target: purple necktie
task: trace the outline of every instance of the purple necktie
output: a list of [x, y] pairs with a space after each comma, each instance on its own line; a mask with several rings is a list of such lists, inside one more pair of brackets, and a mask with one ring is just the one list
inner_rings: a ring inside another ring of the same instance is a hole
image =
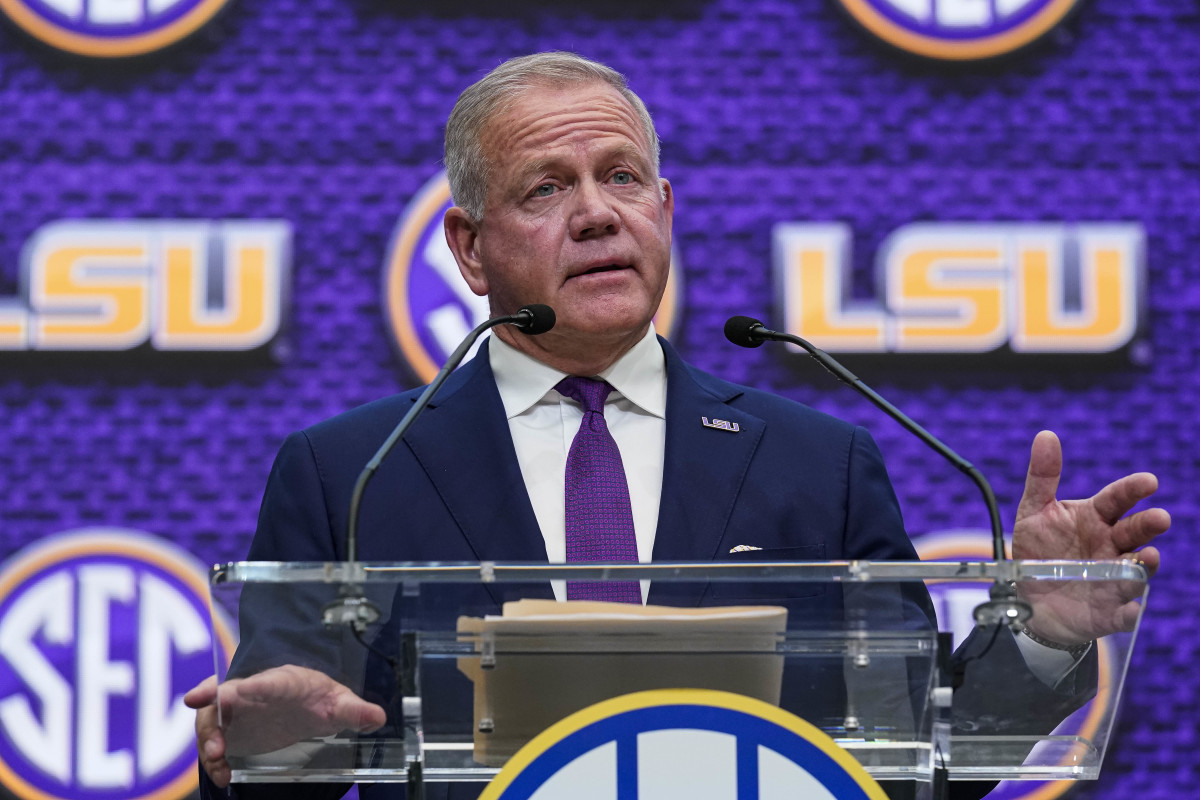
[[[573, 376], [562, 380], [555, 387], [560, 393], [579, 402], [584, 410], [582, 422], [569, 450], [565, 474], [566, 561], [639, 562], [629, 491], [618, 446], [608, 430], [603, 414], [604, 403], [612, 387], [604, 381]], [[601, 582], [572, 581], [567, 584], [567, 599], [641, 603], [640, 585], [637, 581]]]

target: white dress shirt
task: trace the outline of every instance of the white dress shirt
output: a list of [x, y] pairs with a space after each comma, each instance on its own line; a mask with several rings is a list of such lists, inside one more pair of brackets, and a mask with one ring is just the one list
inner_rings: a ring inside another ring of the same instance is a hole
[[[570, 447], [583, 419], [581, 404], [558, 393], [553, 387], [567, 375], [524, 354], [493, 336], [489, 344], [489, 359], [507, 417], [520, 469], [545, 543], [549, 563], [566, 562], [565, 521], [565, 467]], [[620, 451], [630, 494], [639, 561], [648, 564], [652, 556], [662, 488], [665, 445], [666, 369], [664, 354], [652, 327], [634, 347], [598, 376], [614, 387], [604, 406], [605, 421]], [[565, 582], [552, 582], [556, 598], [565, 599]], [[642, 581], [643, 602], [648, 590], [648, 581]]]

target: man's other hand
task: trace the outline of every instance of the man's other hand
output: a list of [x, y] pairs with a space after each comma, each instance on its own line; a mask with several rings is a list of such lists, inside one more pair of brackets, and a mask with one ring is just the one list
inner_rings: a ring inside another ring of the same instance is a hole
[[201, 765], [216, 786], [223, 788], [229, 784], [232, 774], [226, 757], [272, 752], [305, 740], [327, 736], [346, 730], [369, 734], [386, 724], [386, 713], [380, 706], [363, 700], [347, 687], [318, 671], [293, 665], [269, 669], [249, 677], [229, 680], [219, 686], [213, 676], [188, 692], [184, 698], [186, 705], [197, 710], [196, 723], [197, 746]]
[[[1149, 577], [1154, 575], [1160, 564], [1160, 552], [1148, 544], [1170, 527], [1170, 515], [1163, 508], [1150, 508], [1125, 516], [1136, 504], [1154, 494], [1159, 482], [1153, 473], [1133, 473], [1109, 484], [1089, 499], [1059, 501], [1056, 496], [1063, 465], [1061, 446], [1056, 434], [1043, 430], [1034, 439], [1025, 489], [1018, 508], [1013, 537], [1013, 557], [1017, 559], [1059, 559], [1086, 560], [1135, 559], [1144, 565]], [[1018, 587], [1023, 597], [1033, 603], [1035, 614], [1029, 625], [1040, 636], [1066, 644], [1083, 643], [1108, 634], [1132, 629], [1139, 612], [1140, 583], [1115, 585], [1091, 584], [1089, 588], [1060, 583], [1025, 582]]]

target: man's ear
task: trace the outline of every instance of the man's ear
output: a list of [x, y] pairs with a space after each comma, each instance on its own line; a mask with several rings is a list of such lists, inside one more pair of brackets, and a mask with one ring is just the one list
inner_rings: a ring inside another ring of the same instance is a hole
[[668, 180], [664, 178], [660, 178], [660, 191], [663, 202], [664, 210], [669, 233], [672, 228], [673, 221], [674, 201], [673, 190]]
[[460, 272], [470, 288], [477, 295], [486, 296], [489, 289], [478, 250], [479, 226], [462, 208], [455, 206], [448, 209], [444, 215], [443, 224], [446, 241], [457, 262]]

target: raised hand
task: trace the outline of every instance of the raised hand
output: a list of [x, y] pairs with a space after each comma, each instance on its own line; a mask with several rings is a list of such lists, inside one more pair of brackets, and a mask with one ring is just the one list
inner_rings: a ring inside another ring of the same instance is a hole
[[[1148, 544], [1170, 527], [1170, 515], [1162, 508], [1148, 508], [1126, 516], [1136, 504], [1155, 493], [1159, 480], [1151, 473], [1134, 473], [1111, 483], [1086, 500], [1057, 500], [1056, 495], [1063, 464], [1061, 446], [1055, 433], [1043, 430], [1034, 439], [1025, 489], [1018, 508], [1013, 539], [1013, 557], [1018, 559], [1137, 560], [1152, 577], [1160, 566], [1160, 552]], [[1017, 587], [1022, 596], [1034, 605], [1035, 614], [1028, 626], [1040, 636], [1068, 645], [1133, 628], [1140, 610], [1137, 600], [1141, 586], [1135, 582], [1116, 584], [1084, 584], [1023, 582]]]

